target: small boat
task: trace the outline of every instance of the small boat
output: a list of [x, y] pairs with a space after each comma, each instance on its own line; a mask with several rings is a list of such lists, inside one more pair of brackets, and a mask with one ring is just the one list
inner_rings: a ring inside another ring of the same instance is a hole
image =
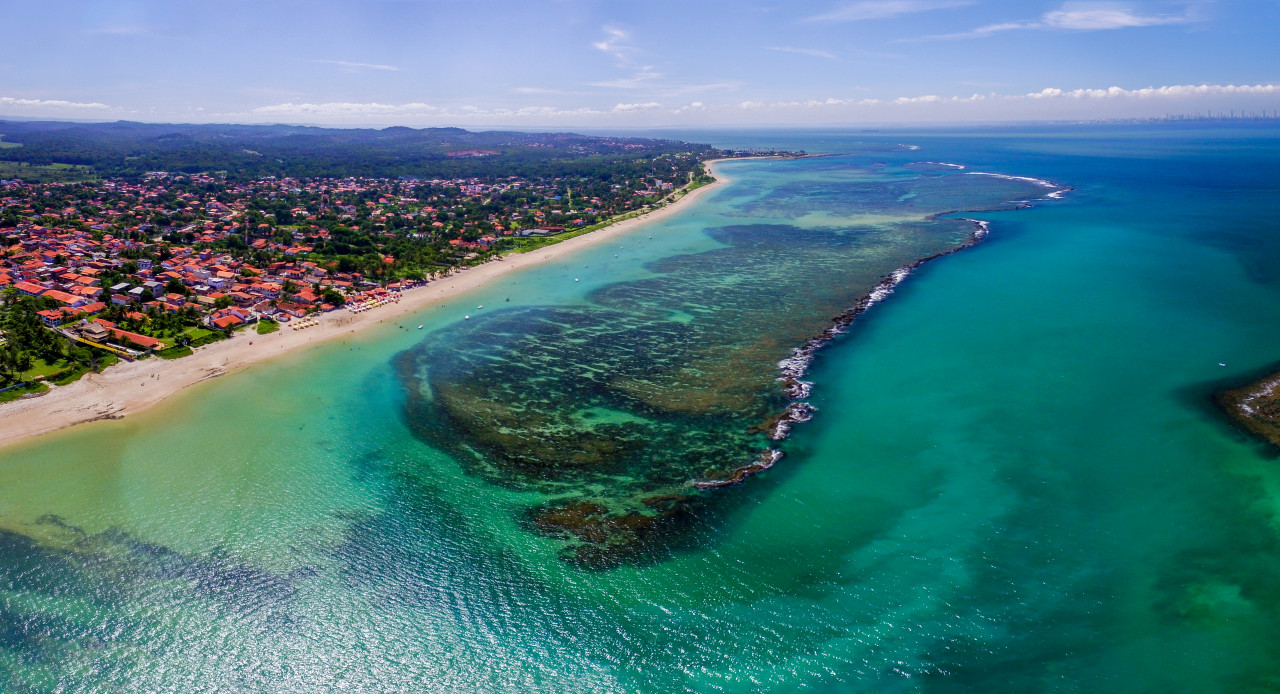
[[483, 309], [483, 305], [478, 305], [477, 309]]
[[579, 281], [579, 278], [575, 278], [574, 281], [577, 282]]
[[1225, 363], [1221, 363], [1221, 362], [1217, 364], [1221, 367], [1225, 367], [1226, 365]]
[[465, 315], [464, 318], [464, 320], [469, 320], [470, 318], [470, 316], [469, 315]]
[[423, 329], [424, 326], [419, 324], [418, 329]]

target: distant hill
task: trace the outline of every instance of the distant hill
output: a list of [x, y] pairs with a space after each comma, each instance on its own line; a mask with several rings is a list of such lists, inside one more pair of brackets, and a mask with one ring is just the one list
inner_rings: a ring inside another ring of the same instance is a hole
[[304, 177], [486, 177], [516, 175], [530, 178], [579, 175], [597, 165], [610, 168], [667, 154], [704, 158], [715, 152], [712, 147], [675, 141], [638, 138], [592, 137], [567, 133], [473, 132], [457, 128], [431, 128], [339, 129], [282, 125], [218, 125], [156, 124], [129, 122], [95, 123], [0, 121], [4, 142], [22, 145], [0, 149], [0, 162], [19, 162], [35, 167], [55, 164], [87, 166], [102, 177], [135, 177], [149, 171], [194, 172], [226, 171], [230, 178], [256, 178], [269, 175]]

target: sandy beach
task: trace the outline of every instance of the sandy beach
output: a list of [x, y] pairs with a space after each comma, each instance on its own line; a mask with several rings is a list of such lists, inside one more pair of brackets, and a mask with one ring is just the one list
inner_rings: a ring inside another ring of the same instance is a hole
[[169, 361], [155, 357], [111, 367], [100, 374], [88, 374], [69, 386], [55, 387], [42, 396], [0, 404], [0, 448], [31, 437], [86, 422], [109, 418], [116, 419], [145, 410], [186, 387], [245, 367], [359, 331], [386, 319], [398, 317], [476, 288], [513, 271], [542, 264], [605, 241], [683, 210], [728, 180], [713, 168], [717, 160], [706, 162], [717, 182], [695, 189], [668, 205], [584, 235], [526, 253], [505, 255], [501, 261], [489, 261], [404, 292], [400, 301], [358, 314], [342, 309], [315, 317], [318, 325], [297, 331], [285, 325], [275, 333], [260, 335], [251, 329], [236, 334], [233, 338], [200, 348], [191, 356]]

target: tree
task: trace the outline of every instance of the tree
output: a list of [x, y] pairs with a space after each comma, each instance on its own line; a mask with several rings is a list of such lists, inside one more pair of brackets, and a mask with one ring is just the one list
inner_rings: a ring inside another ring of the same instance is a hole
[[18, 356], [16, 350], [10, 345], [0, 346], [0, 375], [3, 375], [6, 381], [13, 380], [18, 369]]

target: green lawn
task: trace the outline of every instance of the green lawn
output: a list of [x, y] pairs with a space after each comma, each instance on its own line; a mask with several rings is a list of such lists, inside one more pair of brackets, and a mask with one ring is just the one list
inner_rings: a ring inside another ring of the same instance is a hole
[[32, 368], [19, 374], [19, 380], [24, 380], [28, 381], [45, 378], [68, 369], [71, 365], [64, 361], [59, 361], [53, 364], [50, 364], [44, 360], [38, 358], [33, 360], [33, 364]]
[[[82, 363], [75, 363], [69, 368], [47, 380], [58, 386], [65, 386], [78, 380], [92, 370], [90, 364]], [[120, 359], [115, 355], [99, 350], [93, 350], [100, 355], [97, 360], [97, 368], [100, 372], [118, 363]]]
[[263, 319], [257, 323], [257, 333], [261, 335], [269, 334], [279, 330], [280, 326], [276, 321]]
[[49, 387], [40, 381], [35, 383], [29, 383], [25, 386], [5, 391], [0, 393], [0, 403], [13, 401], [18, 399], [25, 395], [32, 393], [36, 393], [48, 391]]
[[180, 345], [162, 350], [156, 351], [155, 354], [163, 359], [171, 360], [184, 357], [193, 354], [193, 350], [189, 347]]
[[[20, 374], [18, 380], [27, 381], [34, 381], [42, 379], [60, 386], [68, 384], [77, 380], [90, 370], [89, 365], [71, 361], [61, 360], [51, 364], [42, 359], [34, 359], [33, 368]], [[99, 372], [119, 362], [119, 358], [114, 355], [100, 350], [95, 350], [99, 353], [98, 364]]]
[[192, 338], [189, 346], [194, 347], [200, 347], [226, 338], [223, 333], [200, 329], [199, 337]]
[[24, 162], [4, 161], [0, 160], [0, 178], [17, 178], [30, 182], [73, 182], [98, 180], [91, 168], [66, 164], [30, 165]]
[[48, 379], [48, 381], [58, 386], [62, 386], [67, 385], [77, 380], [90, 371], [88, 366], [81, 364], [77, 364], [70, 368], [56, 375], [56, 377]]

